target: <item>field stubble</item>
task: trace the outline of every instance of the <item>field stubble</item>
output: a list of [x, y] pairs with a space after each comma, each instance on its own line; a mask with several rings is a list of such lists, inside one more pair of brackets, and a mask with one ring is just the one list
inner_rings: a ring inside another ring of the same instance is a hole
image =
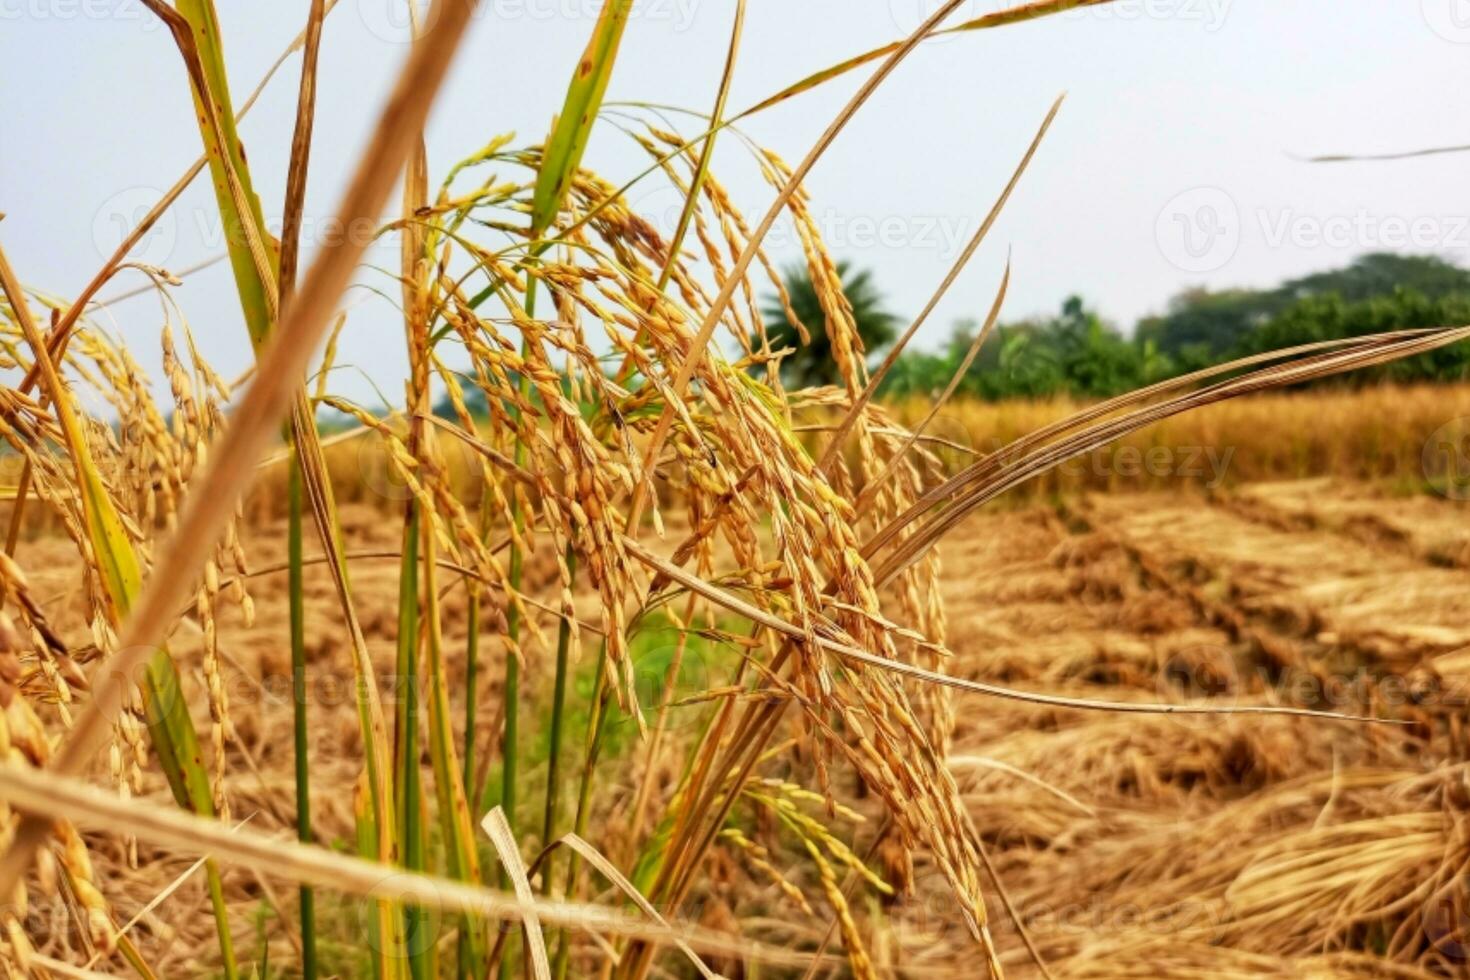
[[[1285, 717], [1122, 716], [996, 701], [959, 705], [949, 767], [1026, 931], [1059, 977], [1408, 977], [1461, 975], [1470, 965], [1464, 867], [1470, 848], [1459, 812], [1470, 790], [1463, 715], [1470, 698], [1470, 626], [1464, 594], [1469, 555], [1462, 503], [1433, 496], [1406, 496], [1375, 485], [1322, 478], [1250, 484], [1203, 496], [1192, 491], [1071, 495], [983, 511], [954, 536], [946, 554], [945, 599], [955, 656], [947, 669], [960, 677], [1094, 700], [1285, 704], [1398, 718], [1408, 726], [1368, 726]], [[262, 830], [292, 825], [292, 746], [277, 735], [291, 722], [289, 654], [275, 641], [287, 617], [283, 524], [262, 512], [245, 539], [255, 559], [256, 628], [223, 609], [219, 637], [236, 734], [227, 789], [235, 812]], [[876, 803], [851, 784], [838, 795], [868, 822], [855, 836], [900, 895], [871, 902], [874, 966], [897, 977], [960, 975], [972, 954], [970, 936], [936, 872], [885, 845]], [[345, 656], [329, 580], [319, 567], [309, 567], [306, 593], [316, 831], [326, 842], [352, 839], [351, 791], [362, 753], [348, 676], [330, 669]], [[723, 862], [700, 909], [705, 924], [774, 942], [813, 947], [825, 933], [821, 921], [752, 870]], [[391, 704], [396, 622], [370, 614], [388, 608], [398, 586], [393, 535], [370, 504], [351, 504], [342, 513], [371, 652]], [[152, 963], [169, 973], [196, 969], [213, 929], [197, 874], [136, 930]], [[120, 915], [130, 915], [190, 867], [186, 859], [97, 838], [92, 845]], [[23, 543], [18, 556], [65, 631], [83, 628], [69, 543], [45, 534]], [[245, 932], [282, 899], [263, 878], [235, 869], [225, 878], [233, 912]], [[623, 821], [643, 762], [613, 749], [609, 775], [598, 821]], [[997, 902], [991, 917], [1007, 972], [1027, 977], [1032, 969], [1015, 920]], [[329, 952], [348, 947], [364, 913], [347, 903], [328, 907], [321, 937]], [[446, 642], [463, 642], [467, 608], [457, 590], [442, 605]], [[532, 659], [524, 683], [542, 704], [552, 678]], [[494, 661], [481, 675], [480, 705], [500, 704]], [[202, 656], [196, 637], [181, 629], [175, 654], [186, 665]], [[527, 576], [530, 594], [555, 581], [550, 566]], [[713, 660], [685, 682], [692, 692], [710, 686]], [[162, 800], [167, 788], [149, 773], [142, 791]], [[465, 678], [458, 669], [449, 680], [460, 702]], [[533, 761], [528, 786], [543, 778]]]

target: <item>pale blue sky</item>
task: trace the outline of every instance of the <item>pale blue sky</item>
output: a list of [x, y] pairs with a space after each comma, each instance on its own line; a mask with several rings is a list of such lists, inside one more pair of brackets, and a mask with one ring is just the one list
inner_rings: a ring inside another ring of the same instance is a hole
[[[820, 162], [808, 181], [815, 211], [839, 256], [871, 268], [896, 312], [916, 313], [1001, 187], [1052, 99], [1065, 89], [1070, 95], [1040, 154], [990, 238], [920, 338], [930, 346], [944, 341], [953, 320], [988, 307], [1009, 247], [1015, 262], [1007, 318], [1048, 311], [1074, 291], [1125, 327], [1185, 286], [1260, 285], [1345, 262], [1368, 250], [1430, 252], [1470, 265], [1465, 154], [1393, 163], [1308, 165], [1293, 157], [1324, 152], [1384, 152], [1470, 142], [1470, 2], [1457, 0], [1121, 0], [1107, 7], [927, 44], [893, 75]], [[136, 0], [0, 0], [0, 238], [27, 282], [65, 296], [74, 294], [117, 239], [119, 222], [140, 211], [181, 173], [200, 149], [179, 57]], [[487, 0], [428, 126], [430, 166], [435, 175], [497, 133], [515, 130], [523, 143], [541, 139], [595, 18], [597, 0]], [[399, 0], [341, 0], [325, 29], [318, 122], [307, 207], [309, 224], [329, 214], [404, 50]], [[811, 71], [903, 35], [935, 0], [750, 0], [744, 46], [730, 105], [742, 108]], [[608, 96], [708, 108], [721, 68], [734, 5], [714, 0], [640, 0]], [[241, 100], [304, 21], [306, 0], [218, 0], [236, 100]], [[242, 128], [267, 215], [279, 213], [299, 62], [290, 61]], [[227, 265], [192, 275], [176, 295], [209, 353], [230, 374], [248, 357]], [[747, 131], [794, 162], [822, 130], [862, 77], [854, 75], [748, 121]], [[182, 269], [219, 251], [212, 193], [198, 180], [144, 257]], [[402, 341], [395, 318], [379, 301], [368, 301], [354, 313], [344, 355], [399, 392]], [[715, 163], [742, 209], [758, 215], [772, 195], [729, 140]], [[642, 157], [609, 127], [594, 140], [585, 162], [616, 181], [633, 174]], [[157, 302], [139, 297], [114, 307], [117, 326], [151, 355], [159, 319]], [[1010, 5], [1002, 0], [973, 0], [960, 9], [968, 17]], [[343, 377], [345, 392], [365, 396], [365, 384]], [[138, 284], [136, 273], [107, 292]]]

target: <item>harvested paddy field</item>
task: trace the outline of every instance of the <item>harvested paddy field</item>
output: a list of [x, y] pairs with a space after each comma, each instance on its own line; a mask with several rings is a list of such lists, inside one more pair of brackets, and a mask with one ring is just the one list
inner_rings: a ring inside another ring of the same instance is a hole
[[[1303, 707], [1392, 719], [1393, 725], [1262, 715], [1134, 715], [1031, 704], [955, 691], [948, 767], [1015, 914], [992, 892], [991, 924], [1005, 964], [1019, 977], [1033, 973], [1022, 930], [1059, 977], [1438, 977], [1463, 975], [1467, 960], [1458, 929], [1468, 913], [1462, 869], [1470, 843], [1456, 811], [1468, 791], [1463, 714], [1470, 699], [1470, 622], [1462, 504], [1439, 497], [1391, 495], [1366, 484], [1314, 480], [1245, 485], [1220, 494], [1100, 494], [979, 513], [954, 534], [942, 560], [952, 675], [1011, 689], [1092, 701]], [[225, 786], [231, 815], [266, 833], [287, 833], [294, 822], [291, 743], [275, 735], [291, 725], [290, 660], [279, 642], [287, 614], [282, 526], [270, 523], [247, 536], [255, 626], [224, 609], [218, 635], [234, 731]], [[938, 872], [887, 845], [882, 808], [850, 781], [834, 790], [847, 812], [832, 827], [897, 894], [873, 891], [857, 906], [875, 931], [870, 955], [884, 976], [956, 976], [971, 955], [969, 933]], [[99, 835], [93, 846], [117, 911], [151, 961], [167, 973], [204, 971], [211, 924], [202, 879], [191, 861]], [[329, 577], [317, 566], [306, 582], [315, 827], [323, 840], [346, 848], [354, 836], [352, 797], [362, 751], [340, 632]], [[731, 845], [696, 904], [707, 926], [809, 952], [828, 938], [817, 879], [770, 877], [776, 856]], [[366, 608], [386, 607], [397, 588], [396, 544], [372, 507], [344, 509], [355, 586]], [[288, 955], [291, 894], [280, 883], [235, 867], [224, 880], [239, 930]], [[60, 631], [81, 629], [71, 544], [49, 537], [22, 543], [18, 556]], [[599, 777], [607, 781], [594, 826], [623, 823], [650, 761], [626, 723]], [[686, 661], [680, 693], [720, 687], [735, 658], [715, 639]], [[395, 620], [363, 620], [384, 692], [402, 689], [393, 676]], [[322, 940], [347, 962], [361, 907], [329, 904]], [[197, 711], [206, 712], [198, 640], [185, 623], [174, 642]], [[523, 737], [539, 738], [552, 679], [530, 661]], [[500, 664], [480, 671], [487, 760], [500, 733]], [[448, 593], [442, 610], [446, 645], [465, 642], [463, 593]], [[672, 738], [693, 738], [707, 721], [698, 702], [673, 708]], [[649, 678], [662, 677], [667, 661], [656, 643], [639, 654]], [[463, 671], [450, 674], [454, 715], [463, 714]], [[138, 788], [163, 804], [168, 788], [151, 773]]]

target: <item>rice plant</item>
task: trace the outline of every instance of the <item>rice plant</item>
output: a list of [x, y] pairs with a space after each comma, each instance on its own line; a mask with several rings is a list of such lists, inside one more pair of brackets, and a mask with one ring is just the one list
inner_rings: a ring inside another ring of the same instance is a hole
[[[408, 366], [402, 403], [386, 414], [330, 390], [339, 298], [361, 261], [364, 241], [332, 242], [297, 276], [321, 30], [334, 4], [313, 0], [306, 15], [282, 237], [270, 235], [240, 137], [213, 0], [145, 1], [169, 32], [197, 110], [202, 155], [76, 299], [64, 300], [29, 284], [0, 249], [5, 369], [0, 432], [17, 458], [8, 556], [28, 513], [58, 520], [82, 570], [82, 614], [63, 630], [12, 556], [0, 563], [0, 699], [11, 764], [0, 777], [4, 813], [4, 963], [13, 975], [194, 972], [292, 975], [620, 977], [747, 971], [878, 976], [885, 903], [911, 890], [915, 864], [931, 869], [963, 929], [970, 973], [1006, 974], [993, 911], [1010, 906], [948, 755], [961, 700], [1064, 713], [1266, 715], [1369, 724], [1363, 714], [1300, 704], [1204, 705], [1023, 690], [951, 673], [938, 544], [986, 502], [1144, 427], [1226, 399], [1423, 352], [1470, 336], [1463, 326], [1361, 338], [1253, 358], [1072, 411], [957, 466], [925, 434], [945, 399], [914, 417], [872, 401], [880, 378], [978, 248], [1059, 116], [1060, 100], [1042, 120], [979, 230], [883, 365], [871, 374], [834, 261], [813, 219], [804, 177], [884, 79], [930, 35], [998, 29], [1100, 0], [1042, 0], [950, 25], [960, 0], [943, 3], [912, 35], [811, 75], [736, 113], [726, 103], [739, 62], [744, 3], [731, 4], [727, 66], [707, 108], [606, 103], [632, 0], [605, 3], [544, 141], [484, 132], [449, 166], [427, 159], [422, 126], [475, 7], [470, 0], [442, 0], [415, 21], [418, 36], [336, 213], [345, 225], [380, 218], [402, 261], [379, 288], [399, 301]], [[91, 302], [170, 201], [208, 169], [256, 364], [241, 390], [200, 356], [167, 270], [146, 268], [167, 309], [164, 396], [91, 315]], [[271, 631], [289, 655], [291, 788], [284, 813], [254, 797], [220, 624]], [[798, 331], [827, 337], [842, 385], [788, 391], [759, 297], [784, 287], [763, 242], [776, 220], [792, 222], [825, 318]], [[158, 901], [202, 875], [214, 934], [180, 963], [160, 929], [120, 915], [104, 867], [126, 878], [142, 850], [204, 858], [158, 888]], [[358, 547], [317, 419], [326, 408], [350, 418], [403, 494], [385, 548]], [[866, 65], [873, 71], [796, 164], [750, 139], [740, 121]], [[249, 552], [243, 495], [273, 465], [286, 474], [285, 620], [251, 624], [266, 574]], [[769, 209], [754, 222], [736, 210], [712, 163], [714, 144], [746, 154], [771, 188]], [[316, 671], [350, 677], [348, 752], [325, 759], [323, 709], [308, 696]], [[583, 162], [594, 127], [618, 128], [648, 159], [642, 172], [608, 180]], [[629, 193], [654, 181], [673, 188], [684, 204], [671, 239], [630, 209]], [[1442, 830], [1418, 812], [1377, 829], [1409, 838], [1385, 859], [1412, 873]], [[803, 916], [814, 928], [788, 944], [749, 933], [741, 922], [760, 913]], [[1358, 840], [1347, 831], [1281, 839], [1262, 865]], [[60, 896], [66, 920], [37, 927], [25, 905]], [[390, 590], [363, 589], [369, 564], [397, 563]], [[1247, 880], [1234, 897], [1276, 915]], [[1020, 970], [1049, 970], [1030, 938]], [[310, 657], [309, 631], [325, 629], [328, 657]], [[994, 325], [1010, 279], [995, 269]], [[107, 407], [88, 414], [78, 388]]]

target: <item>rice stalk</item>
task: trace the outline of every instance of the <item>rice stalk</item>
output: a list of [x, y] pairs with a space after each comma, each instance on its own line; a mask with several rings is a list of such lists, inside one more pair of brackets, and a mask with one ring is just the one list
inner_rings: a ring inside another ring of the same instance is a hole
[[[745, 1], [737, 1], [725, 63], [711, 116], [711, 127], [703, 142], [674, 234], [667, 247], [667, 257], [655, 288], [662, 294], [667, 288], [692, 220], [698, 210], [718, 133], [722, 126], [729, 89], [732, 82], [744, 24]], [[652, 781], [668, 718], [669, 703], [684, 657], [687, 634], [681, 632], [676, 650], [666, 673], [663, 691], [655, 708], [655, 722], [648, 749], [648, 764], [636, 797], [629, 829], [630, 837], [639, 833], [652, 786]], [[616, 376], [620, 380], [625, 378], [632, 364], [630, 354], [625, 356]], [[683, 619], [686, 623], [693, 614], [695, 597], [691, 594]]]
[[961, 0], [949, 0], [928, 17], [908, 39], [900, 44], [844, 107], [789, 177], [735, 262], [694, 337], [675, 377], [644, 456], [642, 473], [629, 506], [628, 527], [637, 529], [648, 487], [649, 474], [667, 437], [674, 418], [673, 403], [682, 397], [721, 318], [758, 251], [760, 243], [814, 164], [861, 106], [898, 64], [958, 6]]
[[[98, 569], [109, 602], [101, 621], [114, 630], [137, 608], [143, 575], [131, 539], [94, 460], [70, 392], [50, 359], [46, 341], [32, 318], [27, 301], [4, 250], [0, 248], [0, 284], [15, 319], [30, 344], [75, 471], [75, 481], [91, 551], [88, 564]], [[160, 641], [134, 653], [134, 660], [146, 660], [146, 670], [139, 685], [152, 742], [177, 804], [212, 817], [216, 806], [214, 789], [203, 764], [197, 734], [184, 701], [177, 666]], [[225, 976], [233, 980], [237, 970], [219, 868], [211, 862], [206, 868]]]
[[[603, 7], [572, 78], [539, 162], [531, 208], [530, 238], [538, 238], [557, 218], [584, 152], [610, 79], [623, 33], [632, 10], [631, 0], [614, 0]], [[505, 728], [502, 743], [502, 799], [513, 838], [516, 795], [520, 662], [508, 653], [506, 661], [504, 720]], [[552, 755], [548, 771], [544, 825], [547, 841], [553, 831], [560, 787], [554, 781], [559, 772], [570, 621], [564, 619], [559, 629], [553, 716]], [[518, 542], [512, 542], [510, 588], [520, 589], [524, 557]], [[528, 277], [524, 308], [526, 318], [534, 317], [538, 278]], [[511, 608], [508, 616], [510, 644], [518, 649], [519, 609]], [[560, 936], [556, 970], [558, 980], [564, 975], [568, 936]], [[515, 496], [511, 518], [515, 533], [520, 531], [520, 495]], [[516, 447], [516, 464], [525, 465], [527, 447], [518, 439]], [[521, 375], [521, 398], [531, 396], [530, 379]], [[568, 893], [575, 893], [576, 869], [569, 869]], [[502, 976], [508, 976], [509, 960], [502, 962]], [[522, 344], [523, 359], [529, 352], [529, 339]], [[564, 567], [572, 564], [564, 557]]]
[[[257, 355], [272, 335], [282, 307], [279, 290], [279, 245], [268, 235], [233, 120], [225, 74], [222, 43], [212, 0], [184, 3], [177, 14], [155, 0], [147, 0], [150, 7], [169, 27], [190, 74], [203, 139], [208, 155], [247, 328]], [[355, 667], [359, 672], [360, 716], [375, 807], [381, 808], [374, 822], [380, 833], [379, 854], [388, 859], [400, 852], [395, 822], [385, 809], [392, 797], [389, 755], [378, 696], [353, 602], [345, 564], [339, 559], [331, 565], [334, 583], [356, 650]], [[341, 531], [310, 404], [302, 387], [296, 392], [289, 434], [321, 539], [328, 552], [342, 549]], [[299, 210], [290, 220], [298, 221], [304, 186], [304, 166], [310, 143], [310, 104], [304, 100], [299, 107], [297, 135], [292, 152], [293, 168], [299, 172], [291, 203]], [[386, 922], [398, 913], [385, 905], [380, 910], [384, 940], [397, 948], [397, 926]]]
[[[303, 493], [299, 454], [293, 454], [288, 464], [288, 556], [289, 630], [291, 653], [293, 704], [293, 737], [298, 839], [304, 843], [312, 841], [306, 675], [303, 543]], [[298, 94], [298, 107], [287, 186], [279, 272], [280, 301], [288, 306], [294, 288], [300, 241], [299, 228], [304, 207], [306, 181], [315, 108], [315, 86], [322, 28], [327, 10], [323, 0], [312, 0], [304, 35], [303, 62]], [[303, 980], [316, 980], [317, 962], [314, 893], [304, 886], [298, 890]]]
[[[426, 598], [429, 689], [429, 713], [430, 749], [434, 767], [436, 795], [451, 877], [469, 883], [480, 882], [479, 860], [474, 842], [473, 821], [454, 742], [450, 718], [450, 702], [442, 639], [434, 559], [436, 545], [430, 527], [423, 528], [424, 567], [424, 594]], [[486, 951], [482, 924], [478, 919], [466, 918], [461, 922], [461, 965], [469, 975], [478, 975], [482, 972]]]
[[[574, 830], [570, 836], [584, 839], [591, 819], [591, 801], [595, 774], [603, 743], [611, 693], [608, 687], [605, 652], [599, 650], [591, 705], [585, 738], [584, 758], [579, 780], [579, 790], [574, 819]], [[570, 965], [571, 939], [569, 932], [564, 931], [560, 934], [554, 964], [555, 980], [563, 980]], [[576, 899], [582, 853], [575, 851], [568, 863], [566, 895], [572, 899]]]
[[[542, 830], [542, 841], [550, 841], [557, 838], [561, 807], [560, 803], [562, 790], [561, 763], [566, 716], [566, 704], [572, 640], [575, 618], [575, 609], [569, 605], [561, 614], [556, 647], [548, 756], [545, 801]], [[548, 856], [542, 882], [545, 892], [551, 895], [553, 867]], [[576, 575], [576, 553], [569, 547], [563, 560], [571, 576]]]
[[[170, 848], [207, 848], [308, 886], [341, 888], [369, 899], [375, 975], [438, 975], [442, 943], [424, 943], [424, 925], [446, 910], [459, 924], [459, 972], [482, 976], [507, 950], [487, 948], [486, 921], [540, 922], [561, 934], [554, 959], [536, 940], [519, 943], [527, 967], [562, 977], [595, 955], [605, 975], [638, 978], [659, 970], [657, 944], [698, 935], [701, 950], [762, 960], [770, 950], [710, 938], [740, 929], [816, 946], [822, 923], [776, 922], [738, 882], [764, 882], [796, 910], [825, 905], [855, 975], [882, 975], [895, 966], [891, 906], [922, 871], [933, 873], [958, 921], [952, 951], [998, 975], [1024, 952], [987, 922], [986, 898], [998, 897], [1039, 970], [1079, 970], [1098, 936], [1033, 932], [986, 849], [992, 840], [1094, 840], [1128, 819], [1103, 801], [1179, 798], [1184, 778], [1217, 795], [1231, 760], [1262, 758], [1262, 744], [1233, 736], [1248, 715], [1396, 722], [1363, 730], [1362, 743], [1408, 743], [1426, 723], [1417, 705], [1376, 720], [1302, 705], [1147, 699], [1152, 657], [1106, 653], [1050, 665], [1009, 651], [976, 677], [953, 669], [935, 545], [984, 503], [1080, 454], [1193, 407], [1431, 349], [1466, 336], [1454, 329], [1301, 348], [1271, 368], [1256, 359], [1112, 400], [1041, 428], [949, 477], [925, 431], [933, 406], [906, 432], [871, 397], [876, 382], [801, 181], [820, 146], [796, 169], [733, 129], [778, 199], [764, 223], [748, 225], [709, 164], [738, 45], [739, 10], [724, 76], [705, 136], [686, 140], [658, 109], [600, 112], [606, 79], [573, 88], [546, 147], [516, 148], [499, 136], [454, 166], [431, 202], [419, 88], [397, 90], [406, 133], [379, 131], [350, 198], [343, 216], [373, 219], [401, 162], [409, 163], [401, 209], [383, 232], [401, 236], [400, 285], [410, 370], [402, 412], [374, 413], [327, 391], [332, 341], [312, 398], [301, 367], [323, 332], [355, 256], [329, 250], [297, 296], [281, 255], [279, 311], [272, 311], [270, 238], [248, 229], [250, 206], [228, 154], [220, 154], [221, 207], [238, 211], [267, 320], [256, 381], [220, 438], [227, 387], [164, 343], [174, 414], [158, 412], [129, 353], [87, 328], [53, 361], [99, 392], [126, 422], [115, 436], [98, 418], [81, 419], [102, 482], [145, 562], [153, 552], [134, 516], [178, 525], [137, 603], [154, 616], [124, 630], [147, 641], [195, 595], [217, 756], [230, 723], [216, 613], [248, 578], [285, 570], [292, 595], [293, 688], [305, 685], [303, 510], [309, 498], [346, 626], [365, 752], [351, 822], [370, 868], [260, 834], [226, 845], [205, 825], [140, 815], [126, 801], [65, 795], [74, 812], [125, 824]], [[1188, 870], [1174, 848], [1121, 862], [1127, 882], [1151, 880], [1240, 913], [1218, 924], [1234, 947], [1279, 941], [1305, 971], [1349, 966], [1314, 956], [1323, 941], [1354, 949], [1382, 938], [1392, 962], [1439, 965], [1418, 935], [1437, 924], [1407, 908], [1442, 891], [1457, 851], [1420, 796], [1405, 812], [1361, 813], [1356, 776], [1336, 780], [1318, 821], [1250, 864], [1225, 860]], [[777, 213], [791, 216], [834, 352], [839, 386], [787, 393], [756, 297], [763, 236]], [[342, 410], [361, 428], [338, 451], [370, 443], [405, 490], [401, 534], [349, 551], [314, 413], [318, 405]], [[237, 538], [214, 544], [273, 429], [286, 407], [293, 413], [285, 562], [250, 571]], [[83, 541], [58, 407], [0, 390], [0, 425], [41, 500]], [[620, 188], [579, 165], [594, 119], [612, 120], [686, 199], [672, 243], [637, 214]], [[515, 897], [481, 890], [473, 823], [497, 730], [478, 718], [479, 645], [493, 634], [505, 656], [502, 814], [493, 835]], [[550, 680], [551, 752], [538, 862], [524, 870], [513, 827], [518, 778], [534, 769], [523, 727], [541, 681]], [[17, 590], [12, 602], [35, 638], [22, 691], [73, 715], [75, 652], [54, 641]], [[960, 727], [1014, 728], [986, 775], [952, 765], [953, 692], [986, 697], [986, 710], [959, 715]], [[585, 864], [643, 913], [642, 926], [613, 927], [611, 910], [564, 904], [550, 861], [569, 845], [564, 895], [576, 900]], [[385, 557], [398, 563], [397, 616], [357, 617], [346, 571]], [[366, 641], [396, 628], [396, 666], [409, 696], [397, 706], [391, 760]], [[127, 651], [97, 668], [98, 690], [61, 746], [59, 767], [75, 769], [117, 695], [110, 675]], [[565, 728], [579, 708], [588, 713], [572, 837], [556, 837]], [[226, 145], [219, 101], [192, 36], [180, 40], [210, 141]], [[450, 722], [458, 667], [445, 643], [462, 621], [454, 590], [469, 589], [464, 741]], [[416, 43], [405, 78], [433, 89], [447, 56], [442, 19]], [[1161, 714], [1241, 715], [1206, 739], [1160, 738]], [[658, 623], [668, 620], [679, 635], [652, 699], [640, 682]], [[733, 659], [690, 695], [677, 690], [699, 640]], [[0, 359], [39, 364], [52, 339], [0, 329]], [[589, 702], [573, 682], [582, 629], [600, 635]], [[1097, 959], [1122, 971], [1155, 951], [1121, 932]], [[126, 788], [137, 778], [125, 712], [116, 723], [114, 778]], [[579, 836], [618, 823], [608, 852], [637, 857], [626, 875]], [[331, 819], [330, 772], [307, 772], [298, 735], [298, 807], [317, 778]], [[1081, 684], [1084, 672], [1135, 669], [1117, 696]], [[1133, 797], [1108, 787], [1117, 745], [1130, 752]], [[661, 921], [705, 898], [701, 933]], [[594, 38], [589, 57], [610, 73], [617, 38]], [[864, 858], [857, 827], [871, 811], [885, 817]], [[1170, 953], [1188, 976], [1195, 936], [1181, 932]], [[1011, 669], [1024, 681], [1075, 681], [1046, 694], [1011, 686]], [[1134, 746], [1179, 748], [1205, 775]], [[217, 803], [242, 790], [220, 768], [210, 789]], [[1064, 8], [1049, 2], [1002, 13], [987, 25]], [[425, 798], [420, 761], [426, 731], [435, 795]], [[938, 21], [897, 47], [865, 92]], [[661, 539], [674, 528], [669, 547], [639, 541], [645, 513]], [[548, 655], [541, 612], [557, 618], [556, 659]], [[626, 739], [645, 736], [650, 703], [653, 733], [630, 764]], [[821, 952], [771, 960], [815, 970]], [[33, 815], [20, 828], [19, 854], [39, 835]], [[678, 711], [694, 718], [687, 739], [670, 731]], [[306, 139], [293, 150], [293, 177], [304, 173]], [[1075, 553], [1051, 568], [1070, 583]], [[666, 741], [686, 754], [662, 770]], [[991, 218], [1037, 148], [1038, 133]], [[823, 137], [829, 144], [864, 92]], [[999, 317], [1008, 269], [986, 325]], [[609, 930], [582, 944], [572, 929]], [[177, 280], [151, 272], [161, 295]]]
[[[394, 781], [404, 866], [411, 871], [427, 871], [428, 821], [422, 792], [420, 762], [421, 651], [436, 643], [430, 605], [437, 599], [430, 588], [432, 564], [424, 566], [424, 581], [420, 581], [420, 553], [431, 545], [431, 536], [423, 533], [433, 520], [424, 512], [419, 494], [411, 492], [404, 498], [402, 552], [399, 574], [396, 675], [401, 689], [394, 726]], [[422, 296], [425, 253], [424, 231], [415, 224], [405, 224], [400, 243], [400, 271], [404, 329], [411, 374], [407, 390], [410, 410], [416, 415], [426, 412], [428, 369], [420, 343], [423, 326]], [[407, 972], [416, 980], [438, 974], [434, 946], [419, 939], [428, 929], [427, 911], [411, 905], [403, 910], [405, 936], [409, 938]], [[403, 179], [402, 210], [406, 220], [426, 204], [428, 174], [423, 134], [416, 134]], [[415, 417], [404, 452], [420, 464], [424, 460], [423, 427]], [[417, 4], [408, 5], [415, 37], [421, 33]], [[447, 795], [442, 782], [435, 743], [436, 793]], [[446, 844], [455, 848], [455, 839], [446, 832]], [[422, 557], [432, 562], [432, 554], [425, 550]]]
[[[56, 754], [51, 769], [57, 774], [77, 773], [102, 745], [110, 719], [122, 702], [126, 680], [148, 653], [158, 648], [173, 611], [180, 606], [251, 475], [255, 464], [288, 406], [306, 360], [328, 325], [332, 310], [365, 246], [351, 240], [329, 244], [309, 271], [292, 307], [266, 347], [255, 382], [242, 400], [170, 542], [122, 627], [120, 644], [94, 686], [93, 698]], [[413, 48], [338, 211], [338, 217], [347, 222], [365, 220], [379, 212], [410, 149], [410, 134], [419, 128], [467, 23], [473, 5], [447, 0], [438, 7], [438, 29]], [[11, 845], [0, 862], [0, 893], [12, 890], [45, 837], [45, 821], [32, 816], [22, 820]]]
[[[47, 348], [55, 362], [61, 359], [71, 332], [101, 289], [118, 271], [132, 251], [205, 167], [208, 160], [207, 153], [198, 158], [124, 237], [101, 267], [88, 282], [47, 335]], [[17, 488], [17, 504], [12, 511], [6, 539], [6, 553], [13, 555], [30, 486], [31, 472], [28, 460], [22, 469]], [[307, 32], [303, 30], [272, 64], [242, 105], [235, 121], [243, 119], [288, 56], [305, 45]], [[22, 392], [28, 391], [39, 381], [38, 366], [33, 364], [17, 388]], [[336, 6], [337, 0], [327, 0], [323, 16]]]
[[[419, 671], [426, 670], [429, 679], [426, 715], [440, 825], [451, 877], [477, 884], [480, 874], [464, 768], [459, 761], [453, 736], [447, 672], [444, 661], [439, 588], [436, 574], [438, 549], [454, 537], [473, 548], [471, 560], [484, 563], [483, 527], [473, 529], [448, 484], [444, 463], [437, 452], [433, 429], [428, 428], [430, 385], [436, 365], [430, 333], [429, 311], [437, 304], [437, 284], [432, 276], [435, 249], [445, 233], [418, 225], [415, 217], [427, 208], [427, 164], [421, 138], [413, 154], [404, 188], [402, 258], [402, 292], [411, 376], [409, 384], [410, 430], [406, 451], [395, 451], [395, 459], [412, 464], [413, 473], [401, 471], [410, 493], [406, 501], [405, 533], [414, 538], [405, 542], [400, 591], [400, 671], [408, 680], [406, 706], [400, 717], [400, 744], [412, 746], [416, 739]], [[486, 953], [483, 924], [473, 917], [461, 920], [458, 968], [462, 975], [482, 975]], [[418, 785], [418, 750], [402, 749], [399, 765], [403, 780]], [[410, 962], [412, 970], [431, 975], [437, 971], [427, 955]], [[447, 504], [452, 532], [439, 517]], [[427, 663], [420, 667], [419, 650], [427, 653]], [[467, 734], [473, 730], [474, 718], [467, 719]], [[415, 836], [422, 836], [426, 829], [415, 825]], [[514, 555], [510, 586], [515, 586]], [[409, 842], [422, 851], [423, 842]]]

